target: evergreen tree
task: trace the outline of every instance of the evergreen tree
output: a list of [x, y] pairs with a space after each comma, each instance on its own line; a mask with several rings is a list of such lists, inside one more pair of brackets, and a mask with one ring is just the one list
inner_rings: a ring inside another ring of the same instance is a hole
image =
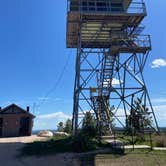
[[[127, 123], [128, 130], [131, 132], [134, 132], [134, 134], [144, 134], [144, 129], [148, 128], [152, 123], [152, 119], [149, 112], [148, 113], [149, 109], [142, 104], [140, 99], [138, 97], [138, 99], [134, 101], [134, 104], [132, 109], [131, 110], [131, 114], [128, 116]], [[133, 131], [130, 130], [132, 129]]]
[[92, 116], [90, 112], [86, 112], [84, 119], [83, 118], [82, 130], [84, 133], [85, 134], [90, 137], [95, 137], [97, 134], [96, 120]]
[[64, 131], [65, 132], [71, 134], [72, 132], [72, 121], [69, 119], [68, 118], [65, 124]]
[[64, 126], [63, 122], [59, 122], [57, 127], [57, 131], [62, 132], [64, 131]]

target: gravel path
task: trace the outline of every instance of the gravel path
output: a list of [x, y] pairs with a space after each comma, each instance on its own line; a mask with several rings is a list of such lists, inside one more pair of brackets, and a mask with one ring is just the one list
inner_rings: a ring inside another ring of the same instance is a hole
[[31, 135], [33, 136], [22, 137], [18, 137], [4, 138], [0, 138], [0, 143], [28, 143], [36, 141], [43, 141], [48, 139], [49, 138], [39, 137], [36, 135]]

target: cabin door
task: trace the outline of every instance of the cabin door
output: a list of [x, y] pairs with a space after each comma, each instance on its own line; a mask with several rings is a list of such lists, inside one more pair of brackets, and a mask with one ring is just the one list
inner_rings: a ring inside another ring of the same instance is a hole
[[0, 137], [2, 137], [2, 133], [3, 123], [3, 118], [0, 118]]
[[22, 117], [20, 120], [20, 134], [18, 135], [23, 136], [28, 136], [29, 134], [29, 128], [30, 118], [28, 117]]

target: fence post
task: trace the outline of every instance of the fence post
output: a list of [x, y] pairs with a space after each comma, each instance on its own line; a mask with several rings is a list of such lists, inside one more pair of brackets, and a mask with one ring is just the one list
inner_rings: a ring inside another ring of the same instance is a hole
[[153, 150], [153, 146], [152, 139], [151, 132], [149, 133], [150, 139], [150, 144], [151, 150]]

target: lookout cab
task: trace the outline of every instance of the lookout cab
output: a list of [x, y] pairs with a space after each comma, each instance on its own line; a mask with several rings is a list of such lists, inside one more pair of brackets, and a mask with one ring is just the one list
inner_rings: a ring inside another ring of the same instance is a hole
[[79, 43], [78, 38], [80, 36], [81, 47], [88, 48], [108, 48], [113, 45], [115, 47], [111, 49], [116, 49], [123, 52], [128, 52], [134, 49], [137, 52], [147, 51], [151, 47], [149, 35], [139, 35], [145, 27], [139, 26], [141, 22], [146, 15], [146, 11], [145, 4], [141, 1], [132, 2], [131, 0], [76, 0], [68, 1], [68, 13], [67, 36], [67, 48], [77, 48]]

